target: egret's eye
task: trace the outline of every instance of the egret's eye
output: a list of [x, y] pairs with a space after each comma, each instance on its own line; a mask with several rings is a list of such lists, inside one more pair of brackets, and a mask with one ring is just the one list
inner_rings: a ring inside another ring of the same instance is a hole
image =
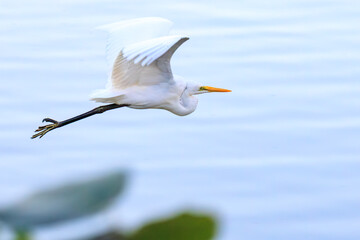
[[207, 89], [203, 86], [202, 85], [199, 89], [199, 91], [205, 91]]

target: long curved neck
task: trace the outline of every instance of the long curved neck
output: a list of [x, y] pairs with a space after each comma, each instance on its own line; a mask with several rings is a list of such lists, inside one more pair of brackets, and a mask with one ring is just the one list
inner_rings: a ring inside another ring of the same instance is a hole
[[180, 116], [184, 116], [189, 114], [193, 112], [196, 108], [198, 103], [198, 99], [189, 93], [190, 89], [188, 86], [188, 82], [182, 77], [177, 75], [174, 75], [174, 79], [176, 83], [174, 86], [174, 96], [176, 96], [177, 101], [174, 101], [171, 108], [166, 110], [168, 110], [175, 114]]
[[185, 89], [185, 91], [180, 98], [180, 102], [179, 107], [176, 114], [182, 116], [188, 115], [189, 114], [193, 112], [196, 108], [198, 103], [198, 99], [195, 97], [188, 94]]

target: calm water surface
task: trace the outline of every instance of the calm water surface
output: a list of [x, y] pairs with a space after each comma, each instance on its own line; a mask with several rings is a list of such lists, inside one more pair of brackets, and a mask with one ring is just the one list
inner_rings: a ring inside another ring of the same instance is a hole
[[[111, 210], [90, 219], [56, 227], [40, 229], [35, 233], [38, 239], [61, 239], [88, 234], [90, 228], [96, 231], [114, 226], [133, 227], [155, 216], [160, 216], [186, 208], [210, 210], [221, 219], [220, 240], [248, 240], [329, 239], [356, 240], [360, 238], [360, 138], [360, 1], [350, 0], [239, 1], [235, 0], [201, 1], [114, 1], [110, 0], [34, 1], [2, 0], [0, 4], [0, 104], [1, 110], [0, 133], [0, 205], [11, 203], [38, 189], [118, 168], [128, 168], [132, 173], [132, 179], [126, 195]], [[158, 16], [168, 18], [175, 22], [175, 32], [188, 34], [192, 38], [179, 49], [172, 61], [175, 73], [208, 85], [233, 89], [232, 94], [213, 94], [201, 95], [197, 111], [186, 117], [178, 117], [165, 111], [121, 109], [88, 119], [52, 132], [40, 140], [30, 140], [33, 131], [44, 116], [62, 120], [92, 109], [96, 104], [86, 100], [94, 89], [102, 88], [106, 82], [105, 35], [92, 29], [96, 26], [124, 19], [145, 16]]]

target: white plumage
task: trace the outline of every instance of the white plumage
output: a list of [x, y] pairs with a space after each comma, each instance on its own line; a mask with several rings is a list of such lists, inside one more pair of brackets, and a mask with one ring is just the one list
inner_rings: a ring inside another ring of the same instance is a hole
[[[108, 84], [105, 89], [98, 90], [91, 95], [91, 100], [106, 103], [127, 104], [132, 108], [156, 108], [168, 110], [178, 115], [186, 115], [194, 111], [197, 105], [197, 99], [192, 95], [209, 91], [209, 89], [203, 88], [198, 84], [185, 82], [181, 77], [176, 76], [175, 79], [170, 66], [170, 59], [178, 47], [190, 38], [186, 36], [180, 35], [170, 35], [170, 30], [173, 24], [169, 20], [154, 17], [152, 18], [141, 18], [105, 25], [98, 28], [109, 32], [109, 40], [107, 50], [107, 57], [110, 67]], [[212, 88], [212, 91], [222, 91], [218, 89]]]
[[[107, 50], [107, 58], [110, 66], [109, 79], [106, 89], [98, 90], [92, 94], [91, 99], [99, 102], [123, 104], [125, 103], [130, 104], [135, 108], [155, 107], [159, 103], [153, 104], [145, 104], [146, 98], [141, 92], [145, 91], [149, 97], [149, 91], [161, 94], [152, 87], [162, 85], [175, 85], [170, 65], [170, 59], [177, 48], [184, 42], [189, 39], [187, 36], [175, 35], [168, 35], [173, 24], [168, 20], [160, 18], [142, 18], [105, 25], [98, 28], [108, 31], [109, 35], [109, 40]], [[129, 94], [130, 92], [137, 95], [137, 99], [133, 99]], [[167, 106], [161, 105], [156, 108], [162, 108]]]

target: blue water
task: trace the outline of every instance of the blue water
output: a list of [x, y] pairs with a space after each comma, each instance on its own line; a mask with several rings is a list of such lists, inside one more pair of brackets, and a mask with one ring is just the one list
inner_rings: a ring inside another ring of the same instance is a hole
[[[108, 211], [92, 218], [61, 226], [40, 229], [35, 232], [37, 239], [68, 239], [115, 226], [130, 229], [149, 219], [189, 208], [213, 212], [220, 220], [219, 240], [267, 240], [271, 239], [358, 240], [360, 236], [360, 80], [360, 1], [350, 0], [239, 1], [235, 0], [195, 1], [156, 0], [152, 1], [76, 0], [34, 1], [0, 0], [0, 106], [1, 110], [0, 127], [0, 206], [9, 204], [38, 189], [97, 174], [116, 168], [126, 168], [132, 172], [131, 183], [124, 198]], [[103, 88], [106, 82], [105, 35], [92, 29], [96, 26], [125, 19], [145, 16], [165, 17], [175, 22], [174, 31], [189, 34], [191, 39], [178, 50], [172, 61], [172, 66], [175, 73], [208, 85], [232, 89], [231, 94], [207, 94], [199, 96], [198, 109], [189, 116], [179, 117], [163, 110], [143, 110], [121, 109], [105, 113], [51, 132], [40, 140], [30, 140], [31, 134], [45, 116], [62, 120], [92, 109], [98, 105], [86, 99], [94, 89]]]

